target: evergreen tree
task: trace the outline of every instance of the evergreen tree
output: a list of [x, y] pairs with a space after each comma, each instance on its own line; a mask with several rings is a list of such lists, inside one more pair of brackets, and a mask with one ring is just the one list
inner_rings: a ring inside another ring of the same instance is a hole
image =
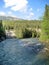
[[41, 28], [41, 32], [42, 30], [40, 38], [42, 41], [48, 41], [49, 39], [49, 6], [47, 4], [45, 8], [45, 13], [44, 14], [42, 23]]
[[6, 38], [5, 31], [3, 28], [2, 21], [1, 19], [0, 24], [0, 41]]

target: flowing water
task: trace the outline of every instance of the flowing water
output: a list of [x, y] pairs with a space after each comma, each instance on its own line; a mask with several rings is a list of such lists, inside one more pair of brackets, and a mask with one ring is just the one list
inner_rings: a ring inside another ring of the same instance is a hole
[[46, 63], [49, 63], [48, 61], [45, 60], [47, 59], [42, 58], [42, 56], [40, 54], [42, 50], [44, 47], [38, 40], [39, 39], [35, 39], [29, 38], [31, 39], [7, 39], [4, 41], [0, 43], [0, 65], [49, 65]]

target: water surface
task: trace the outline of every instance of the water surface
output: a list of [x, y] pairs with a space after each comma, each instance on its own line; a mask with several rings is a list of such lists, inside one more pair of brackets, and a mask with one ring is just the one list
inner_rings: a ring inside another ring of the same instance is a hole
[[49, 63], [45, 58], [42, 58], [40, 54], [42, 50], [44, 47], [38, 40], [39, 39], [35, 39], [29, 38], [31, 39], [7, 39], [4, 41], [0, 43], [0, 65], [49, 65], [47, 63]]

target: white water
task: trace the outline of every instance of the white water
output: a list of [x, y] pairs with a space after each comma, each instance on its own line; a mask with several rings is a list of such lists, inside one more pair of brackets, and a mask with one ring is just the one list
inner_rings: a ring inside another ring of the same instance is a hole
[[38, 56], [42, 50], [43, 49], [43, 45], [36, 39], [31, 39], [33, 38], [29, 39], [8, 39], [0, 43], [0, 65], [45, 65], [45, 59], [42, 59], [39, 57]]

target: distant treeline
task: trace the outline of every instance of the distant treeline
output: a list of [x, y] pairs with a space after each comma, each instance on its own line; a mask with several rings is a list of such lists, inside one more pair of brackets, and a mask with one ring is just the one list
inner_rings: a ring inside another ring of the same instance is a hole
[[40, 23], [41, 25], [41, 21], [37, 20], [16, 20], [16, 21], [4, 20], [3, 23], [3, 27], [4, 25], [5, 29], [9, 29], [22, 28], [27, 28], [25, 27], [34, 28], [40, 28], [41, 27]]
[[[22, 38], [27, 37], [25, 38], [32, 37], [37, 37], [38, 36], [36, 30], [34, 29], [40, 29], [41, 27], [41, 21], [39, 20], [15, 20], [17, 21], [4, 20], [5, 21], [1, 21], [3, 22], [3, 26], [5, 30], [14, 30], [17, 38]], [[30, 35], [31, 33], [31, 37]], [[39, 33], [38, 32], [38, 34], [39, 34]], [[25, 36], [24, 37], [24, 35], [25, 35]]]

